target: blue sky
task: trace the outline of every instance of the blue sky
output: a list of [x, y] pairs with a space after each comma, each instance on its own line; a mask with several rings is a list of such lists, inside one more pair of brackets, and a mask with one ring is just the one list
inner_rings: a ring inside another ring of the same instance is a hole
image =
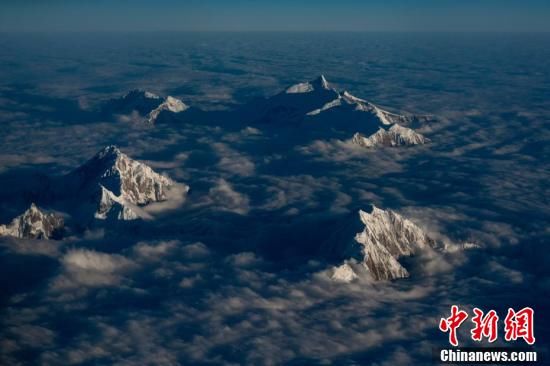
[[160, 0], [156, 1], [136, 0], [52, 0], [48, 1], [14, 0], [2, 0], [0, 4], [0, 31], [77, 31], [100, 30], [145, 31], [171, 30], [210, 31], [228, 30], [233, 31], [400, 31], [550, 31], [550, 1], [546, 0], [392, 0], [318, 0], [314, 1], [298, 0], [239, 0], [235, 1], [211, 0]]

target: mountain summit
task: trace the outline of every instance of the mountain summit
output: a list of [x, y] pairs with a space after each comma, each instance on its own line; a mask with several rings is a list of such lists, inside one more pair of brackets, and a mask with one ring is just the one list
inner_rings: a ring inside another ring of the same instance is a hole
[[348, 141], [359, 146], [371, 148], [384, 146], [395, 147], [399, 146], [424, 144], [431, 141], [409, 127], [414, 123], [425, 121], [428, 117], [411, 115], [403, 115], [390, 112], [366, 100], [357, 97], [346, 91], [338, 92], [324, 76], [320, 76], [310, 81], [298, 83], [287, 87], [284, 91], [266, 99], [249, 104], [243, 110], [242, 117], [253, 123], [259, 123], [288, 126], [299, 125], [306, 128], [310, 134], [315, 134], [317, 138], [336, 138]]
[[[67, 178], [73, 188], [77, 190], [77, 194], [85, 197], [87, 202], [94, 206], [94, 217], [98, 219], [114, 218], [124, 220], [132, 220], [140, 217], [139, 206], [155, 202], [167, 200], [167, 191], [176, 183], [169, 178], [155, 172], [148, 166], [130, 158], [115, 146], [108, 146], [99, 152], [91, 159], [69, 174]], [[190, 188], [185, 185], [185, 193]]]
[[40, 210], [33, 202], [29, 208], [22, 214], [13, 219], [11, 223], [7, 225], [0, 225], [0, 236], [11, 236], [19, 238], [32, 239], [47, 239], [58, 238], [61, 236], [64, 225], [63, 217], [59, 215], [51, 213], [46, 213]]
[[155, 124], [160, 116], [163, 112], [170, 113], [180, 113], [190, 108], [180, 100], [171, 96], [163, 98], [153, 93], [138, 89], [136, 89], [129, 92], [125, 95], [119, 98], [108, 101], [103, 109], [108, 113], [116, 115], [129, 116], [136, 114], [142, 118], [144, 122], [151, 124]]
[[309, 82], [299, 83], [291, 86], [286, 89], [285, 93], [290, 94], [294, 94], [307, 93], [315, 91], [324, 90], [329, 90], [331, 89], [328, 82], [324, 76], [325, 75], [321, 75], [313, 80]]
[[390, 210], [382, 210], [373, 205], [370, 213], [360, 210], [358, 215], [365, 226], [364, 230], [355, 236], [355, 241], [362, 246], [363, 260], [364, 265], [376, 280], [388, 280], [409, 277], [408, 271], [398, 262], [399, 258], [416, 254], [420, 249], [436, 248], [436, 242], [418, 226], [409, 220]]
[[120, 98], [112, 99], [107, 102], [105, 107], [109, 112], [119, 114], [128, 114], [134, 111], [138, 112], [141, 115], [147, 115], [152, 110], [158, 107], [163, 101], [161, 97], [153, 93], [139, 89], [135, 89], [130, 91]]
[[246, 105], [242, 111], [244, 118], [249, 120], [253, 123], [272, 124], [280, 124], [291, 125], [303, 121], [308, 112], [321, 106], [338, 97], [338, 92], [331, 88], [325, 77], [321, 75], [312, 81], [295, 84], [288, 87], [283, 91], [268, 98]]
[[147, 115], [147, 122], [151, 124], [155, 123], [163, 111], [174, 113], [180, 113], [190, 108], [180, 100], [171, 96], [167, 96], [165, 100], [154, 109], [150, 111]]

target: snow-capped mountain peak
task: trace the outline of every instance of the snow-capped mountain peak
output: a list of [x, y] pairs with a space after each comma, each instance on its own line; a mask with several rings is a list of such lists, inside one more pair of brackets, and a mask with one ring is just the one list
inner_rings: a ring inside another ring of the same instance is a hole
[[373, 115], [378, 123], [382, 125], [391, 125], [397, 123], [407, 123], [411, 120], [408, 117], [389, 112], [366, 100], [357, 97], [346, 91], [341, 92], [343, 93], [338, 93], [335, 99], [326, 103], [319, 108], [309, 112], [308, 115], [312, 116], [328, 110], [343, 108], [349, 109], [350, 107], [357, 112], [365, 112]]
[[288, 94], [294, 94], [307, 93], [312, 92], [318, 90], [331, 90], [330, 86], [324, 75], [320, 75], [319, 77], [311, 81], [295, 84], [287, 88], [285, 92]]
[[167, 96], [166, 100], [160, 105], [164, 105], [166, 109], [170, 111], [175, 113], [183, 111], [189, 108], [187, 105], [180, 100], [171, 96]]
[[370, 234], [378, 240], [383, 240], [390, 252], [396, 255], [412, 255], [417, 248], [432, 247], [435, 245], [435, 241], [428, 236], [424, 231], [411, 221], [391, 210], [384, 210], [372, 205], [372, 212], [368, 213], [362, 210], [359, 211], [361, 221], [366, 225], [365, 229], [362, 234], [365, 233]]
[[341, 265], [337, 266], [332, 269], [332, 275], [329, 277], [333, 280], [340, 282], [348, 283], [351, 282], [358, 277], [358, 276], [350, 265], [349, 263], [344, 263]]
[[98, 152], [96, 156], [98, 160], [100, 160], [112, 158], [116, 159], [122, 155], [122, 153], [117, 146], [113, 145], [108, 145], [110, 146], [107, 146], [99, 152]]
[[419, 133], [410, 128], [404, 127], [398, 124], [395, 124], [389, 128], [389, 132], [395, 136], [397, 141], [397, 145], [411, 145], [424, 144], [430, 142], [430, 140]]
[[360, 146], [372, 148], [372, 147], [389, 146], [393, 147], [400, 146], [409, 146], [429, 143], [431, 141], [419, 133], [409, 128], [404, 127], [397, 124], [395, 124], [386, 130], [381, 126], [377, 132], [367, 137], [360, 133], [355, 133], [351, 140], [351, 142]]
[[[79, 195], [84, 195], [88, 197], [87, 201], [91, 201], [96, 206], [94, 216], [99, 219], [103, 219], [114, 216], [119, 219], [129, 220], [137, 218], [139, 215], [133, 206], [146, 205], [153, 202], [163, 201], [167, 199], [167, 191], [176, 183], [169, 178], [155, 172], [148, 166], [130, 158], [115, 146], [108, 146], [99, 152], [91, 159], [68, 175], [68, 179], [73, 187], [77, 189]], [[184, 184], [184, 192], [188, 191], [189, 187]]]
[[180, 100], [169, 95], [159, 106], [151, 111], [147, 116], [147, 122], [153, 124], [157, 121], [157, 119], [161, 113], [161, 112], [166, 111], [174, 113], [179, 113], [185, 111], [190, 107], [184, 103]]
[[33, 202], [29, 208], [22, 214], [13, 219], [11, 223], [7, 225], [0, 225], [0, 236], [11, 236], [19, 238], [34, 239], [47, 239], [59, 237], [64, 226], [64, 221], [61, 216], [53, 213], [48, 213], [41, 211]]
[[327, 90], [331, 89], [329, 82], [326, 80], [325, 76], [321, 74], [320, 76], [311, 82], [312, 85], [317, 88], [317, 87], [322, 89]]
[[121, 195], [130, 202], [137, 204], [145, 204], [162, 200], [165, 198], [165, 189], [175, 183], [172, 180], [155, 172], [148, 166], [140, 162], [133, 160], [123, 153], [115, 146], [108, 146], [100, 152], [93, 158], [78, 169], [88, 177], [96, 180], [104, 187], [117, 195]]
[[123, 197], [117, 196], [100, 184], [101, 191], [98, 208], [94, 215], [96, 219], [104, 220], [112, 217], [121, 220], [131, 220], [138, 219], [140, 216], [126, 201]]
[[[108, 101], [104, 107], [107, 112], [119, 116], [119, 118], [136, 114], [142, 118], [147, 122], [152, 124], [155, 123], [162, 112], [180, 113], [190, 108], [179, 99], [171, 96], [164, 98], [156, 94], [142, 90], [136, 89], [131, 91], [119, 98]], [[128, 117], [121, 119], [124, 120], [132, 120]]]
[[363, 262], [372, 275], [377, 280], [383, 280], [409, 277], [407, 270], [397, 261], [400, 257], [414, 255], [418, 250], [429, 247], [434, 249], [436, 242], [414, 223], [398, 214], [390, 210], [382, 210], [373, 205], [370, 214], [360, 209], [359, 213], [361, 221], [365, 224], [364, 230], [355, 236], [355, 241], [363, 246], [362, 250], [364, 255]]

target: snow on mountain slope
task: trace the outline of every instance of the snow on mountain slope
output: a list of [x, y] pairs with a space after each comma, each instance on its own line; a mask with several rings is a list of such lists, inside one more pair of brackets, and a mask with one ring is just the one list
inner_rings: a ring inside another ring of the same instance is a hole
[[338, 97], [338, 92], [332, 88], [323, 75], [311, 81], [293, 85], [281, 92], [264, 100], [256, 101], [245, 106], [241, 112], [241, 116], [252, 122], [261, 123], [267, 123], [290, 124], [299, 122], [303, 120], [308, 112], [318, 108]]
[[170, 96], [168, 96], [159, 106], [151, 111], [147, 116], [147, 122], [153, 124], [156, 122], [161, 112], [166, 111], [174, 113], [179, 113], [184, 111], [190, 108], [180, 100]]
[[363, 262], [375, 280], [388, 280], [409, 277], [407, 270], [397, 261], [401, 257], [414, 255], [418, 250], [428, 248], [435, 248], [437, 243], [420, 228], [409, 220], [390, 210], [383, 210], [373, 206], [371, 214], [361, 210], [359, 212], [361, 221], [365, 224], [364, 230], [355, 236], [355, 241], [361, 245], [364, 256]]
[[322, 107], [309, 112], [305, 115], [311, 116], [314, 116], [332, 108], [337, 107], [342, 105], [342, 100], [339, 96], [339, 98], [333, 100], [323, 105]]
[[347, 103], [355, 106], [355, 110], [363, 112], [367, 112], [375, 114], [379, 119], [382, 124], [387, 125], [391, 125], [397, 123], [406, 124], [411, 122], [414, 118], [418, 118], [420, 116], [409, 116], [401, 115], [389, 112], [379, 107], [372, 103], [362, 99], [356, 97], [352, 95], [349, 92], [345, 91], [342, 94], [342, 99]]
[[117, 115], [129, 115], [136, 113], [143, 117], [145, 122], [152, 124], [156, 123], [162, 112], [180, 113], [190, 108], [180, 100], [171, 96], [163, 98], [153, 93], [141, 90], [132, 90], [122, 97], [108, 101], [104, 109], [109, 113]]
[[422, 120], [422, 116], [406, 116], [389, 112], [363, 99], [354, 96], [347, 91], [339, 92], [321, 75], [314, 80], [291, 85], [282, 92], [263, 100], [248, 104], [242, 110], [244, 118], [252, 120], [252, 122], [290, 124], [306, 121], [317, 123], [308, 127], [322, 126], [351, 129], [360, 128], [364, 131], [377, 131], [378, 126], [391, 126], [395, 124], [408, 124], [414, 121]]
[[26, 210], [22, 215], [15, 217], [9, 225], [0, 225], [0, 236], [11, 236], [19, 238], [34, 239], [48, 239], [61, 237], [60, 236], [64, 226], [64, 221], [62, 216], [52, 213], [46, 213], [40, 210], [33, 202], [28, 210]]
[[352, 142], [365, 147], [414, 145], [427, 143], [429, 140], [412, 129], [402, 125], [410, 125], [414, 122], [427, 121], [429, 117], [421, 116], [406, 116], [387, 111], [370, 102], [355, 96], [346, 91], [339, 92], [332, 88], [322, 75], [315, 81], [297, 84], [288, 88], [285, 93], [292, 95], [314, 95], [320, 91], [330, 91], [332, 94], [325, 94], [324, 97], [333, 97], [328, 100], [318, 97], [309, 99], [309, 103], [302, 102], [302, 106], [314, 107], [305, 112], [305, 115], [299, 115], [303, 118], [308, 118], [316, 124], [309, 127], [327, 127], [335, 129], [345, 136], [349, 136], [350, 132], [355, 132]]
[[328, 82], [324, 76], [325, 75], [321, 75], [316, 79], [309, 82], [299, 83], [291, 86], [286, 89], [285, 93], [290, 94], [294, 94], [307, 93], [312, 92], [316, 90], [329, 90], [331, 89]]
[[[67, 179], [72, 187], [78, 191], [78, 195], [84, 195], [95, 204], [96, 210], [94, 214], [95, 218], [100, 219], [114, 218], [124, 220], [130, 220], [142, 217], [137, 206], [145, 205], [150, 203], [163, 201], [167, 199], [167, 191], [176, 183], [169, 178], [156, 173], [146, 165], [130, 158], [114, 146], [108, 146], [97, 154], [91, 159], [68, 175]], [[188, 185], [183, 185], [185, 194], [189, 189]]]
[[101, 190], [98, 208], [94, 215], [96, 219], [104, 220], [110, 217], [120, 220], [134, 220], [141, 217], [139, 213], [129, 205], [125, 198], [115, 195], [100, 184]]
[[334, 267], [332, 271], [331, 279], [339, 282], [343, 282], [347, 283], [351, 282], [358, 277], [358, 276], [348, 262], [341, 265]]
[[400, 146], [409, 146], [430, 143], [429, 139], [409, 128], [403, 127], [397, 124], [395, 124], [387, 130], [381, 127], [377, 132], [367, 137], [359, 133], [355, 133], [351, 141], [353, 143], [365, 147], [372, 147], [389, 146], [393, 147]]
[[[339, 264], [324, 271], [331, 279], [340, 282], [350, 282], [359, 277], [363, 278], [365, 271], [375, 280], [391, 280], [409, 277], [409, 273], [399, 260], [404, 257], [408, 257], [423, 253], [423, 263], [427, 258], [437, 261], [441, 260], [445, 261], [443, 256], [464, 251], [482, 248], [482, 245], [469, 242], [454, 242], [439, 235], [440, 240], [435, 240], [420, 227], [410, 220], [391, 210], [383, 210], [373, 205], [370, 213], [359, 209], [360, 223], [347, 216], [338, 224], [332, 228], [326, 239], [321, 241], [319, 252], [322, 257]], [[353, 239], [349, 237], [352, 232], [357, 233]]]
[[354, 96], [346, 91], [341, 92], [337, 96], [334, 100], [330, 101], [322, 106], [307, 113], [310, 116], [315, 116], [330, 110], [336, 112], [341, 109], [344, 110], [352, 110], [372, 114], [381, 125], [391, 125], [397, 123], [405, 124], [410, 122], [415, 118], [411, 116], [400, 115], [386, 111], [372, 103], [360, 98]]

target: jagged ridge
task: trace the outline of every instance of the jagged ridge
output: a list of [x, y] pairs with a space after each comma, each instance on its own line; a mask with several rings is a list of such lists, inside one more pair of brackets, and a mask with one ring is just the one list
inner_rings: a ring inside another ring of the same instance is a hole
[[19, 238], [32, 239], [42, 239], [61, 238], [64, 222], [63, 217], [53, 213], [46, 213], [40, 210], [33, 202], [29, 208], [22, 214], [13, 219], [11, 223], [7, 225], [0, 225], [0, 236], [11, 236]]
[[184, 103], [180, 100], [169, 95], [159, 106], [151, 111], [147, 116], [147, 122], [153, 124], [156, 122], [160, 114], [164, 111], [175, 113], [179, 113], [184, 111], [190, 108]]
[[376, 280], [384, 280], [408, 277], [409, 275], [407, 271], [398, 261], [400, 257], [414, 255], [419, 249], [431, 247], [432, 248], [436, 247], [436, 242], [430, 237], [420, 228], [409, 220], [390, 210], [381, 210], [373, 205], [372, 211], [370, 214], [360, 209], [359, 213], [361, 221], [365, 224], [365, 229], [360, 233], [355, 236], [355, 241], [363, 246], [364, 264]]
[[160, 115], [164, 112], [179, 113], [190, 108], [180, 100], [171, 96], [163, 98], [153, 93], [137, 89], [129, 92], [120, 98], [109, 101], [106, 105], [106, 110], [114, 114], [122, 114], [124, 115], [136, 112], [143, 117], [145, 122], [152, 124], [156, 123]]
[[290, 94], [296, 94], [307, 93], [312, 92], [316, 90], [331, 90], [329, 84], [324, 75], [320, 75], [320, 76], [312, 81], [295, 84], [289, 87], [285, 91], [285, 93]]
[[[143, 205], [166, 200], [167, 190], [175, 184], [170, 178], [160, 175], [144, 164], [131, 159], [114, 146], [108, 146], [83, 165], [71, 173], [68, 178], [81, 194], [88, 196], [97, 206], [94, 216], [99, 219], [104, 219], [115, 216], [117, 219], [130, 220], [140, 217], [134, 206]], [[185, 192], [190, 188], [186, 185]]]
[[282, 93], [268, 99], [270, 108], [267, 110], [274, 115], [275, 119], [286, 120], [293, 120], [310, 117], [316, 121], [327, 113], [333, 113], [320, 120], [331, 123], [339, 120], [339, 125], [333, 127], [343, 127], [346, 123], [348, 128], [357, 128], [368, 132], [367, 136], [360, 132], [356, 132], [350, 142], [365, 147], [391, 146], [395, 147], [400, 146], [424, 144], [431, 141], [410, 128], [402, 126], [411, 124], [415, 121], [427, 120], [427, 117], [417, 116], [406, 116], [387, 111], [368, 101], [357, 97], [346, 91], [340, 92], [333, 88], [323, 75], [312, 81], [296, 84], [289, 87]]
[[409, 146], [430, 143], [429, 139], [409, 128], [403, 127], [397, 124], [395, 124], [387, 130], [381, 128], [375, 133], [367, 137], [359, 133], [353, 135], [351, 142], [360, 146], [372, 148], [373, 147], [388, 146], [392, 147], [401, 146]]

